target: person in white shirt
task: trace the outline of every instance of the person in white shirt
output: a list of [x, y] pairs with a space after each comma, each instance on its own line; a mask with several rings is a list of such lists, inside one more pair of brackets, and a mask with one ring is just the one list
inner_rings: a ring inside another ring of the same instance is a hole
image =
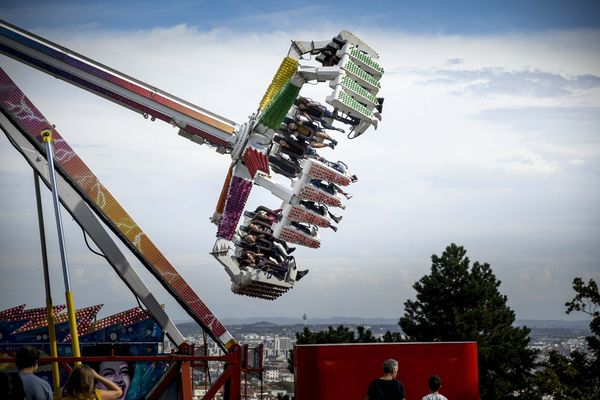
[[428, 384], [430, 391], [430, 393], [422, 398], [422, 400], [448, 400], [444, 395], [438, 394], [441, 387], [441, 378], [437, 375], [432, 375], [429, 379]]

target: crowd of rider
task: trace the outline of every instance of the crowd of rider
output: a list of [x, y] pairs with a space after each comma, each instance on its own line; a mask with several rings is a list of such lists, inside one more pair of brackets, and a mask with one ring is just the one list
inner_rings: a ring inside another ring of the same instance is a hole
[[[334, 149], [338, 142], [329, 135], [325, 130], [334, 130], [343, 132], [343, 130], [332, 125], [333, 120], [338, 118], [324, 106], [313, 100], [300, 96], [295, 101], [295, 111], [292, 117], [286, 117], [273, 139], [273, 143], [279, 147], [278, 153], [270, 155], [269, 160], [274, 171], [291, 179], [296, 178], [302, 171], [300, 161], [306, 158], [313, 158], [342, 173], [347, 175], [347, 165], [340, 161], [334, 163], [318, 155], [316, 149], [327, 147]], [[353, 182], [357, 176], [352, 176]]]
[[[280, 221], [282, 217], [282, 209], [272, 210], [263, 206], [259, 206], [254, 212], [245, 212], [246, 224], [240, 227], [240, 240], [236, 244], [241, 250], [237, 258], [241, 269], [252, 268], [261, 270], [282, 280], [286, 280], [290, 272], [296, 269], [294, 257], [290, 254], [296, 249], [293, 247], [289, 247], [286, 242], [273, 236], [273, 232], [272, 225]], [[297, 271], [296, 280], [299, 280], [308, 273], [308, 269], [301, 271]]]
[[[302, 171], [300, 160], [311, 158], [319, 161], [350, 178], [353, 183], [357, 180], [355, 175], [349, 176], [347, 165], [341, 161], [333, 162], [318, 155], [316, 149], [327, 147], [334, 149], [338, 142], [325, 132], [326, 129], [344, 132], [343, 130], [332, 125], [335, 115], [321, 104], [304, 97], [298, 97], [295, 102], [295, 111], [292, 117], [286, 117], [279, 130], [273, 138], [273, 143], [277, 145], [278, 150], [269, 156], [269, 161], [273, 171], [292, 179], [296, 178]], [[273, 225], [282, 219], [282, 209], [272, 210], [260, 205], [254, 212], [245, 212], [246, 222], [240, 228], [239, 240], [236, 244], [238, 248], [236, 257], [241, 269], [253, 268], [261, 270], [282, 280], [286, 280], [290, 272], [296, 269], [295, 260], [291, 253], [296, 249], [288, 246], [286, 242], [273, 236]], [[337, 223], [343, 218], [332, 213], [327, 205], [306, 200], [300, 200], [299, 206]], [[311, 179], [311, 185], [332, 195], [343, 194], [348, 200], [353, 196], [334, 183], [317, 179]], [[318, 226], [293, 221], [290, 225], [308, 236], [317, 237]], [[296, 280], [300, 279], [307, 274], [308, 270], [297, 271]], [[337, 226], [330, 224], [332, 230], [337, 231]]]

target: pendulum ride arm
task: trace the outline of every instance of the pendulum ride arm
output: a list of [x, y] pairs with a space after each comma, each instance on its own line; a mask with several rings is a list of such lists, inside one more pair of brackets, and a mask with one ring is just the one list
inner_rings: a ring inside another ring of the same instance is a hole
[[157, 118], [180, 128], [180, 134], [192, 140], [214, 146], [224, 152], [230, 150], [236, 139], [234, 133], [236, 126], [234, 122], [203, 109], [178, 98], [74, 52], [0, 20], [0, 52], [10, 57], [72, 84], [140, 113], [153, 120]]

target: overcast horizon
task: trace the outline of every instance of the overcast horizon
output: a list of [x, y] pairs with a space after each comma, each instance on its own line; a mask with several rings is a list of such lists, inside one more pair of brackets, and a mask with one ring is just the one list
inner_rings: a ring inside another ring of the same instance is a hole
[[[240, 124], [255, 110], [292, 39], [325, 40], [347, 28], [378, 50], [385, 73], [382, 80], [383, 118], [378, 129], [351, 141], [339, 134], [337, 150], [323, 149], [325, 158], [345, 161], [360, 180], [349, 188], [352, 193], [337, 233], [321, 230], [322, 247], [317, 250], [299, 248], [294, 254], [300, 268], [311, 272], [289, 292], [273, 303], [231, 294], [229, 277], [210, 254], [217, 230], [209, 223], [230, 159], [180, 137], [170, 125], [149, 119], [1, 55], [1, 66], [64, 137], [199, 295], [217, 318], [244, 318], [248, 315], [319, 318], [349, 314], [366, 318], [400, 318], [405, 300], [416, 298], [412, 285], [430, 270], [432, 254], [440, 255], [451, 242], [464, 246], [471, 261], [489, 262], [517, 319], [584, 320], [584, 314], [565, 315], [564, 303], [574, 296], [570, 283], [576, 276], [600, 282], [600, 20], [600, 3], [588, 1], [536, 3], [532, 1], [476, 3], [462, 0], [453, 7], [428, 1], [389, 5], [382, 1], [370, 2], [370, 12], [359, 12], [358, 2], [304, 2], [247, 4], [227, 1], [204, 7], [196, 2], [129, 4], [59, 1], [51, 6], [37, 1], [0, 5], [0, 14], [5, 20]], [[45, 305], [32, 171], [2, 133], [0, 137], [0, 266], [0, 309], [16, 306], [41, 307]], [[136, 301], [106, 262], [86, 249], [80, 229], [66, 212], [63, 216], [76, 307], [105, 303], [99, 317], [137, 306]], [[50, 194], [43, 192], [54, 304], [65, 302]], [[127, 250], [126, 256], [174, 320], [187, 319], [185, 313]], [[276, 208], [280, 202], [261, 188], [254, 187], [247, 208], [262, 204]], [[305, 88], [302, 93], [324, 102], [325, 89]]]

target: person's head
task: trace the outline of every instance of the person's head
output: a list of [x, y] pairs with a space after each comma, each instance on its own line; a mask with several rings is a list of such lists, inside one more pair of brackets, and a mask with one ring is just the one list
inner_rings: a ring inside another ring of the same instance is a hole
[[287, 127], [290, 131], [294, 131], [298, 129], [298, 124], [294, 122], [290, 122], [287, 126]]
[[125, 398], [131, 381], [131, 373], [129, 365], [126, 361], [106, 361], [99, 364], [99, 375], [103, 376], [108, 379], [112, 381], [119, 386], [123, 393], [120, 399]]
[[384, 361], [383, 366], [383, 370], [384, 374], [391, 374], [395, 377], [397, 375], [398, 369], [398, 363], [396, 360], [392, 359], [388, 359]]
[[244, 239], [246, 241], [249, 243], [254, 244], [256, 241], [256, 236], [248, 234], [248, 235], [245, 236]]
[[433, 375], [429, 378], [428, 383], [429, 388], [432, 392], [436, 392], [440, 389], [441, 385], [441, 379], [439, 375]]
[[63, 389], [63, 395], [73, 397], [93, 397], [95, 376], [92, 368], [84, 364], [74, 367], [68, 378]]
[[22, 370], [28, 368], [32, 368], [37, 369], [38, 364], [41, 352], [37, 349], [33, 347], [29, 346], [25, 346], [18, 349], [16, 356], [16, 365], [18, 370]]
[[285, 148], [289, 147], [288, 143], [283, 139], [280, 139], [279, 142], [278, 142], [281, 147]]

